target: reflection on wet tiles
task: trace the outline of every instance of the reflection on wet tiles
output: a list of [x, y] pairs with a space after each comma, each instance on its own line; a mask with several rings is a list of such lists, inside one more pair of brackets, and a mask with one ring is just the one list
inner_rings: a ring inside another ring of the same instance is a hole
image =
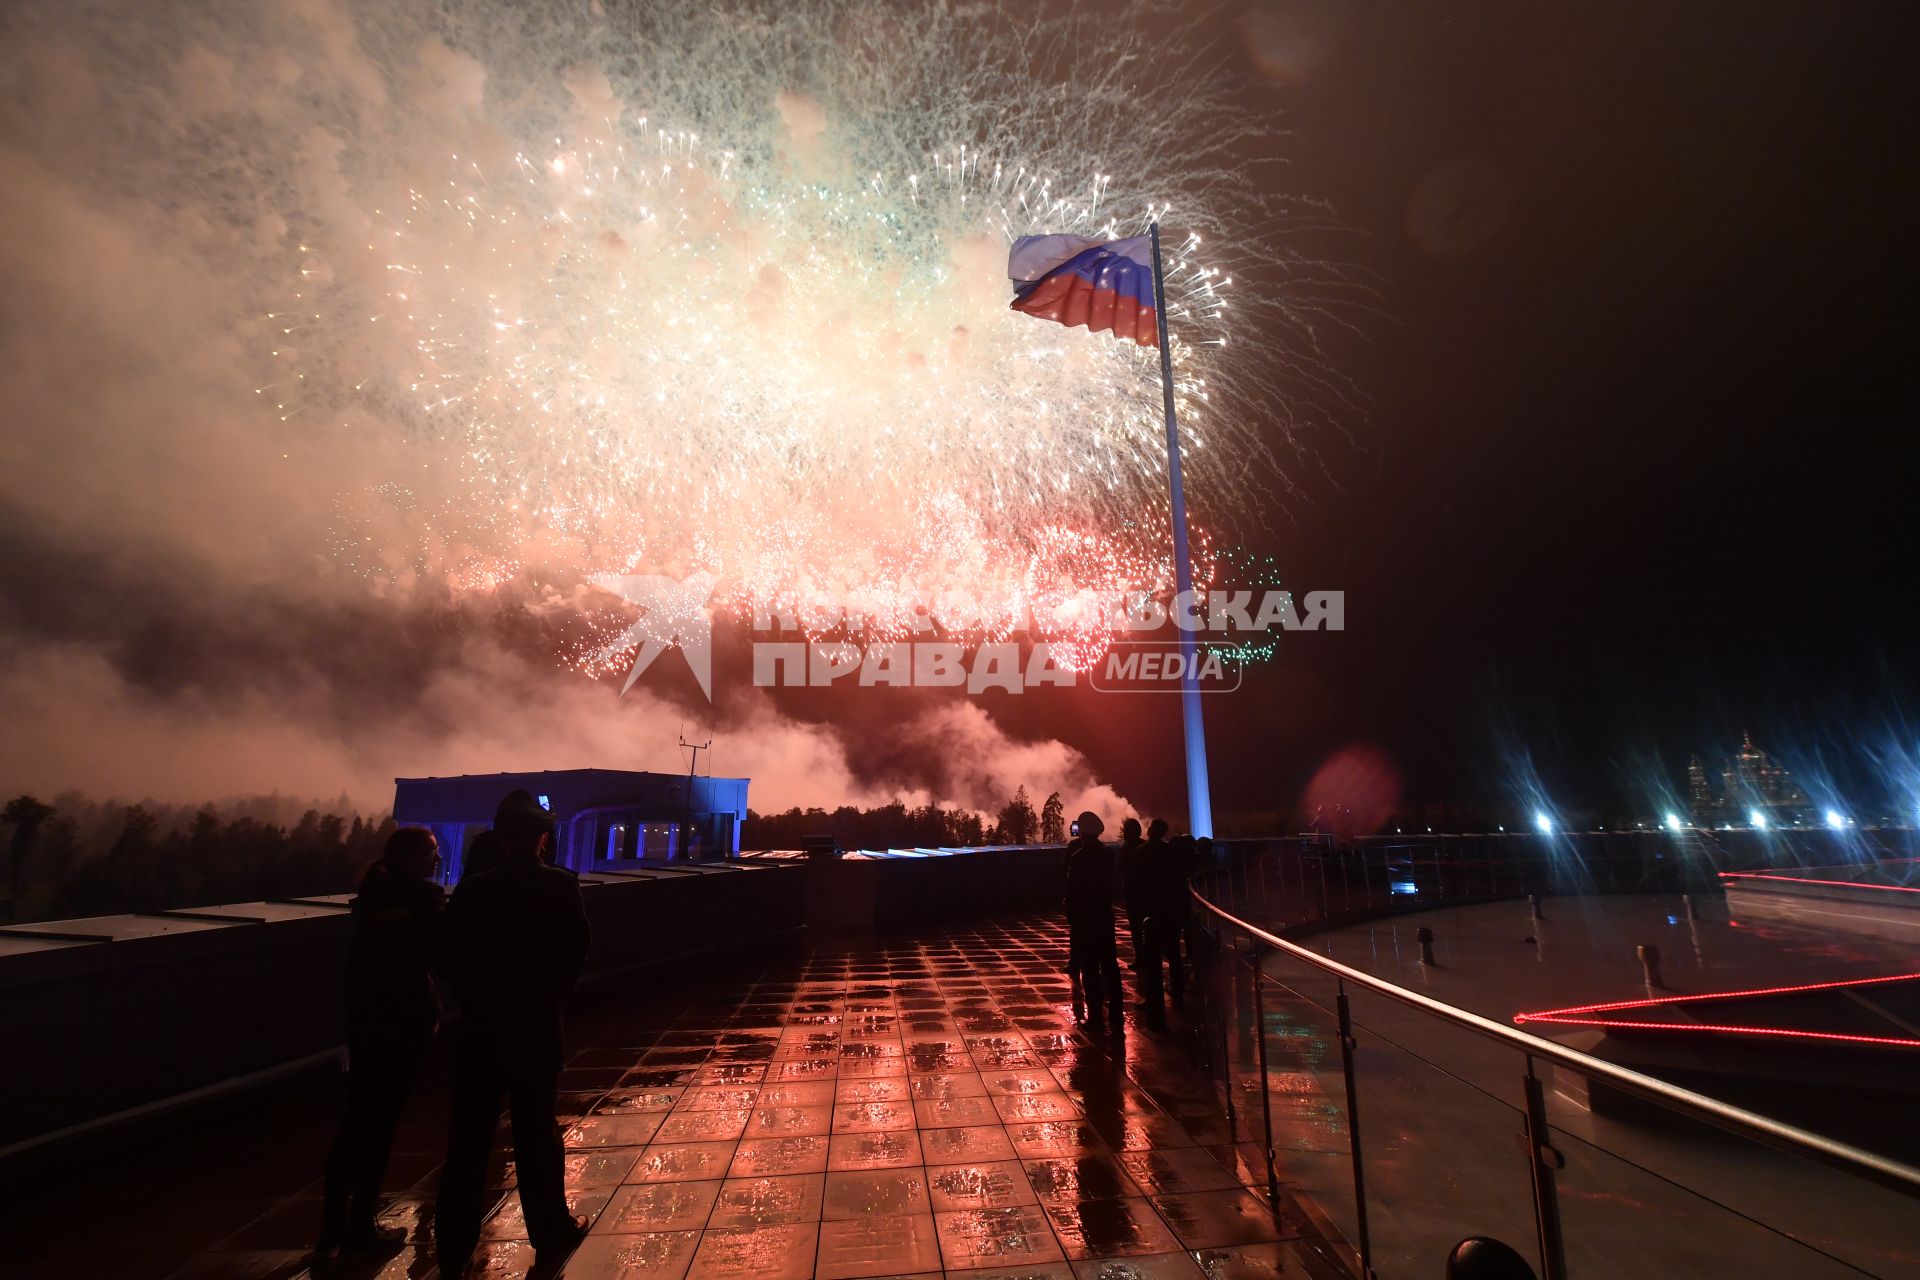
[[[483, 1223], [481, 1234], [484, 1240], [525, 1240], [527, 1236], [522, 1208], [517, 1195], [506, 1198], [495, 1213]], [[568, 1189], [566, 1199], [572, 1213], [592, 1218], [601, 1211], [617, 1188], [589, 1188], [585, 1189]]]
[[1037, 1068], [1030, 1070], [998, 1071], [981, 1071], [981, 1077], [990, 1093], [998, 1095], [1015, 1095], [1058, 1091], [1058, 1083], [1049, 1071]]
[[763, 1106], [752, 1114], [747, 1130], [747, 1136], [754, 1139], [791, 1136], [811, 1136], [825, 1134], [836, 1119], [833, 1108], [827, 1104], [806, 1106]]
[[1282, 1221], [1279, 1225], [1265, 1202], [1241, 1188], [1155, 1197], [1152, 1203], [1170, 1225], [1184, 1247], [1195, 1250], [1289, 1238], [1301, 1234], [1298, 1225]]
[[461, 1280], [490, 1280], [494, 1278], [518, 1277], [524, 1275], [536, 1261], [535, 1252], [525, 1240], [482, 1240]]
[[947, 1164], [994, 1161], [1013, 1159], [1016, 1153], [1004, 1129], [996, 1125], [930, 1129], [920, 1132], [921, 1143], [929, 1164]]
[[593, 1108], [594, 1114], [661, 1113], [671, 1110], [677, 1102], [682, 1090], [669, 1088], [622, 1087], [609, 1092]]
[[1106, 1259], [1093, 1258], [1079, 1260], [1072, 1263], [1075, 1280], [1228, 1280], [1224, 1276], [1209, 1270], [1204, 1272], [1192, 1255], [1184, 1252]]
[[753, 1086], [690, 1087], [684, 1091], [674, 1110], [680, 1112], [751, 1109], [759, 1099], [760, 1089]]
[[[571, 1151], [566, 1154], [563, 1164], [563, 1183], [569, 1188], [611, 1187], [626, 1181], [641, 1153], [637, 1149], [618, 1148], [606, 1150]], [[508, 1182], [514, 1181], [510, 1167]]]
[[914, 1113], [912, 1107], [904, 1101], [896, 1102], [869, 1102], [840, 1104], [832, 1113], [832, 1130], [837, 1133], [910, 1129], [914, 1127]]
[[575, 1122], [565, 1135], [565, 1145], [568, 1149], [643, 1146], [652, 1139], [668, 1117], [658, 1113], [624, 1114], [587, 1116]]
[[721, 1184], [717, 1179], [693, 1182], [658, 1182], [623, 1186], [613, 1194], [596, 1225], [597, 1230], [621, 1233], [642, 1232], [668, 1232], [705, 1227]]
[[985, 1084], [977, 1073], [966, 1073], [917, 1076], [906, 1082], [911, 1096], [915, 1101], [982, 1096], [986, 1094]]
[[901, 1077], [851, 1079], [838, 1082], [835, 1093], [835, 1102], [843, 1104], [858, 1104], [878, 1102], [892, 1102], [906, 1100], [910, 1097], [909, 1081]]
[[[599, 1212], [591, 1237], [564, 1274], [642, 1280], [864, 1280], [946, 1273], [958, 1280], [1246, 1280], [1283, 1275], [1332, 1277], [1311, 1240], [1283, 1243], [1263, 1202], [1242, 1192], [1236, 1176], [1264, 1185], [1263, 1152], [1236, 1153], [1210, 1088], [1173, 1039], [1130, 1034], [1122, 1050], [1088, 1041], [1071, 1027], [1062, 927], [1050, 922], [984, 926], [874, 950], [818, 950], [759, 981], [706, 982], [676, 1020], [631, 1023], [614, 1039], [582, 1045], [568, 1061], [570, 1096], [566, 1182], [579, 1205]], [[389, 1215], [421, 1242], [440, 1134], [412, 1121], [395, 1161], [398, 1184], [421, 1188]], [[1282, 1143], [1325, 1103], [1305, 1066], [1282, 1057], [1270, 1079]], [[492, 1274], [519, 1274], [530, 1261], [523, 1241], [490, 1241]], [[309, 1198], [286, 1216], [286, 1248], [305, 1244], [316, 1211]], [[492, 1186], [511, 1186], [504, 1125], [489, 1169]], [[519, 1230], [511, 1195], [489, 1222], [495, 1235]], [[1248, 1114], [1258, 1109], [1257, 1072], [1237, 1072]], [[420, 1280], [424, 1262], [404, 1252], [392, 1274]], [[259, 1248], [281, 1248], [274, 1220], [261, 1223]], [[1183, 1248], [1204, 1249], [1207, 1276]]]
[[764, 1079], [768, 1071], [768, 1063], [726, 1063], [717, 1065], [710, 1065], [697, 1069], [691, 1081], [698, 1086], [726, 1086], [756, 1083]]
[[1143, 1191], [1150, 1195], [1176, 1194], [1186, 1192], [1229, 1189], [1240, 1185], [1239, 1178], [1220, 1165], [1206, 1150], [1194, 1147], [1122, 1152], [1117, 1159]]
[[803, 1060], [775, 1061], [769, 1065], [765, 1078], [769, 1081], [794, 1081], [832, 1079], [838, 1072], [840, 1064], [837, 1058], [823, 1057]]
[[698, 1112], [678, 1110], [668, 1115], [659, 1126], [657, 1140], [661, 1142], [706, 1142], [738, 1139], [744, 1134], [751, 1112], [744, 1108]]
[[1181, 1245], [1145, 1198], [1126, 1199], [1050, 1202], [1046, 1207], [1067, 1257], [1077, 1259], [1171, 1252]]
[[700, 1232], [689, 1230], [667, 1233], [590, 1236], [568, 1260], [565, 1270], [566, 1280], [683, 1280], [700, 1239]]
[[729, 1171], [730, 1176], [740, 1177], [824, 1172], [827, 1165], [829, 1143], [825, 1135], [772, 1139], [749, 1139], [740, 1143]]
[[1061, 1203], [1082, 1200], [1113, 1199], [1140, 1195], [1140, 1191], [1113, 1157], [1103, 1154], [1076, 1156], [1028, 1161], [1025, 1166], [1028, 1177], [1042, 1203]]
[[1009, 1129], [1009, 1137], [1023, 1158], [1040, 1158], [1103, 1153], [1106, 1148], [1098, 1133], [1088, 1123], [1071, 1121], [1052, 1121], [1014, 1126]]
[[829, 1081], [779, 1082], [766, 1084], [760, 1089], [757, 1104], [761, 1108], [790, 1106], [831, 1106], [835, 1100], [835, 1085]]
[[1069, 1095], [1057, 1091], [1009, 1096], [995, 1096], [993, 1101], [1002, 1120], [1008, 1124], [1078, 1118], [1082, 1112]]
[[923, 1271], [940, 1266], [940, 1248], [931, 1216], [923, 1215], [874, 1215], [856, 1219], [827, 1221], [820, 1228], [816, 1280], [850, 1280], [857, 1277], [882, 1277]]
[[703, 1234], [688, 1272], [688, 1280], [804, 1280], [813, 1273], [819, 1227], [816, 1223], [771, 1224], [757, 1228], [708, 1230]]
[[950, 1211], [1037, 1203], [1036, 1196], [1023, 1168], [1017, 1161], [1008, 1160], [933, 1167], [928, 1168], [928, 1183], [935, 1211]]
[[910, 1130], [869, 1133], [837, 1134], [830, 1138], [828, 1169], [833, 1170], [877, 1169], [919, 1165], [923, 1163], [919, 1133]]
[[945, 1266], [951, 1271], [990, 1266], [1021, 1265], [1061, 1260], [1065, 1257], [1044, 1214], [1037, 1206], [1011, 1206], [999, 1208], [955, 1211], [937, 1214], [935, 1220]]
[[930, 1211], [926, 1170], [919, 1167], [891, 1170], [836, 1171], [826, 1174], [823, 1216], [828, 1220], [850, 1219], [875, 1214], [925, 1214]]
[[824, 1175], [815, 1174], [730, 1178], [723, 1185], [708, 1222], [710, 1228], [738, 1228], [780, 1223], [800, 1223], [820, 1220], [822, 1210]]
[[657, 1144], [646, 1149], [628, 1177], [630, 1182], [688, 1181], [721, 1178], [727, 1170], [737, 1144], [732, 1142]]
[[913, 1106], [915, 1121], [920, 1128], [927, 1129], [998, 1124], [1000, 1117], [992, 1099], [983, 1096], [935, 1099], [915, 1102]]

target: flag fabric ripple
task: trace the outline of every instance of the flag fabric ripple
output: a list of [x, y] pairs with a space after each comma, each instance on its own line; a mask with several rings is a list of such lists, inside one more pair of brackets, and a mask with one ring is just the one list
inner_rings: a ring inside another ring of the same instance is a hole
[[1054, 234], [1019, 238], [1010, 249], [1009, 272], [1016, 294], [1011, 309], [1073, 327], [1085, 325], [1092, 332], [1111, 332], [1116, 336], [1149, 348], [1158, 347], [1157, 310], [1150, 239], [1147, 235], [1102, 242], [1072, 235]]

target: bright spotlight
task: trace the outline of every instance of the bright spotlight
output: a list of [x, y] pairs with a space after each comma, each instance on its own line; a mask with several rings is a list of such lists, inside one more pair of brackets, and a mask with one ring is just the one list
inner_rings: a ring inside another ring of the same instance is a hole
[[1553, 830], [1553, 821], [1544, 811], [1537, 811], [1534, 817], [1535, 826], [1541, 834], [1551, 834]]
[[1825, 820], [1828, 827], [1835, 830], [1843, 829], [1847, 824], [1847, 820], [1838, 810], [1830, 808], [1825, 811]]
[[1749, 811], [1749, 824], [1753, 829], [1764, 830], [1769, 826], [1766, 816], [1757, 808]]
[[1676, 833], [1682, 830], [1682, 822], [1678, 815], [1673, 813], [1669, 813], [1665, 815], [1664, 822], [1665, 826], [1671, 831]]

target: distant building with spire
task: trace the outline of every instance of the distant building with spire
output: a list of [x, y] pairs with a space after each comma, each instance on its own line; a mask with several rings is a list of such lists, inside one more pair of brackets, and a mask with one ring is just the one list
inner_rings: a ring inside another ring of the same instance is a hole
[[1729, 823], [1738, 826], [1748, 825], [1757, 811], [1772, 825], [1789, 825], [1805, 817], [1809, 800], [1787, 769], [1775, 763], [1752, 742], [1750, 732], [1743, 732], [1742, 744], [1720, 773], [1722, 788], [1716, 797], [1710, 784], [1708, 770], [1699, 755], [1692, 756], [1688, 768], [1688, 791], [1690, 812], [1696, 825], [1707, 826]]

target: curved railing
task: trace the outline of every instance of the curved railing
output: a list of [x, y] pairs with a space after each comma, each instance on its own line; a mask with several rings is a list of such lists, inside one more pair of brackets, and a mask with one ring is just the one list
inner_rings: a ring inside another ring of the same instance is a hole
[[[1920, 1169], [1746, 1109], [1471, 1012], [1333, 958], [1281, 933], [1393, 912], [1414, 899], [1429, 907], [1547, 892], [1542, 865], [1458, 865], [1413, 872], [1386, 857], [1371, 869], [1322, 845], [1240, 850], [1195, 886], [1195, 954], [1217, 960], [1199, 987], [1207, 1057], [1221, 1082], [1241, 1159], [1264, 1171], [1272, 1201], [1323, 1214], [1348, 1242], [1363, 1277], [1440, 1277], [1450, 1247], [1468, 1236], [1493, 1236], [1527, 1254], [1543, 1277], [1920, 1276]], [[1683, 892], [1699, 878], [1669, 874], [1659, 883], [1612, 886]]]

